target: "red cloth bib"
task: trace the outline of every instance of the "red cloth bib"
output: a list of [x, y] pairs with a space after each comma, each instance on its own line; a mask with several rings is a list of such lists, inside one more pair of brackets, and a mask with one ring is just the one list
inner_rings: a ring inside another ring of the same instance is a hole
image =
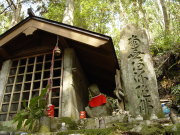
[[103, 95], [101, 94], [97, 96], [92, 98], [89, 102], [89, 106], [91, 107], [95, 107], [100, 106], [106, 103], [107, 101], [106, 102], [106, 97]]

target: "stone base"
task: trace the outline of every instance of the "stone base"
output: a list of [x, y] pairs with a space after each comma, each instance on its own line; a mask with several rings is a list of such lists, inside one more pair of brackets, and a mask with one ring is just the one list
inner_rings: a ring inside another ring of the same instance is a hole
[[81, 119], [79, 124], [79, 126], [80, 124], [79, 129], [95, 129], [102, 128], [106, 128], [110, 127], [110, 124], [114, 122], [127, 122], [127, 116], [124, 114], [118, 114], [120, 115], [110, 116], [106, 116], [94, 118], [91, 118]]
[[[173, 124], [169, 118], [165, 118], [154, 120], [134, 120], [130, 122], [128, 122], [128, 118], [127, 114], [118, 114], [120, 115], [110, 116], [106, 116], [98, 118], [90, 118], [82, 119], [77, 122], [77, 126], [78, 130], [71, 130], [63, 131], [63, 134], [65, 133], [70, 134], [78, 134], [82, 135], [90, 132], [90, 133], [99, 132], [97, 133], [104, 132], [102, 133], [111, 131], [111, 132], [124, 133], [141, 133], [145, 134], [146, 131], [153, 134], [156, 130], [158, 132], [167, 133], [180, 132], [180, 131], [178, 131], [180, 128], [180, 124]], [[31, 135], [56, 135], [61, 133], [62, 131], [60, 131], [59, 126], [61, 123], [59, 118], [53, 118], [55, 119], [51, 119], [51, 130], [52, 132], [47, 131], [46, 133], [35, 133]], [[2, 122], [5, 123], [2, 125], [9, 125], [10, 127], [10, 122]], [[13, 132], [13, 130], [9, 130], [11, 129], [5, 130], [3, 128], [3, 131]], [[9, 124], [4, 124], [6, 123], [8, 123]]]

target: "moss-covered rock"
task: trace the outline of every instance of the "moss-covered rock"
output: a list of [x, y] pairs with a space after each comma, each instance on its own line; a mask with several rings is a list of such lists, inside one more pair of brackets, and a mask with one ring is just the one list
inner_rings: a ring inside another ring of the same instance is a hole
[[40, 127], [39, 132], [41, 133], [45, 133], [50, 132], [50, 128], [44, 125]]
[[[177, 130], [180, 130], [180, 124], [164, 126], [160, 124], [156, 123], [157, 124], [152, 124], [148, 125], [144, 123], [139, 123], [135, 122], [133, 123], [112, 123], [112, 127], [111, 128], [99, 129], [93, 129], [75, 130], [70, 130], [66, 132], [59, 132], [58, 135], [76, 134], [93, 135], [121, 135], [125, 134], [130, 135], [161, 135], [168, 134], [175, 135], [179, 135], [180, 131]], [[137, 131], [132, 129], [138, 129], [135, 127], [142, 127]]]
[[165, 130], [162, 125], [158, 124], [154, 125], [142, 125], [142, 129], [140, 133], [144, 135], [158, 135], [166, 133], [165, 132]]
[[77, 130], [72, 130], [65, 132], [61, 132], [56, 135], [63, 135], [74, 134], [78, 134], [93, 135], [115, 135], [113, 132], [117, 129], [115, 128], [108, 128], [104, 129], [91, 129]]
[[0, 131], [14, 131], [16, 130], [15, 126], [16, 128], [16, 124], [12, 124], [14, 123], [11, 121], [2, 121], [4, 122], [0, 122]]
[[176, 135], [180, 134], [180, 124], [171, 125], [167, 126], [164, 126], [160, 124], [153, 124], [151, 125], [142, 125], [142, 130], [139, 132], [143, 135], [155, 135], [166, 134], [170, 134], [174, 135], [178, 134]]
[[129, 131], [134, 127], [134, 123], [113, 123], [114, 127], [119, 130], [124, 131], [124, 132]]
[[63, 123], [64, 122], [67, 126], [68, 124], [67, 129], [70, 130], [76, 130], [77, 129], [77, 125], [76, 122], [71, 119], [72, 118], [67, 117], [63, 117], [59, 119], [60, 126], [59, 124], [58, 128], [60, 129], [61, 127], [61, 123]]

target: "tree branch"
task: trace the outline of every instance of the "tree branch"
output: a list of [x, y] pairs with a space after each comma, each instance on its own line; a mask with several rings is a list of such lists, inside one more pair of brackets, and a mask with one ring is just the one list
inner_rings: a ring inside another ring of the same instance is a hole
[[4, 13], [12, 4], [11, 2], [11, 5], [10, 5], [7, 7], [1, 12], [0, 11], [0, 15]]
[[[13, 8], [16, 9], [16, 6], [12, 0], [6, 0], [10, 6], [10, 8], [13, 4]], [[11, 9], [13, 10], [12, 7]]]

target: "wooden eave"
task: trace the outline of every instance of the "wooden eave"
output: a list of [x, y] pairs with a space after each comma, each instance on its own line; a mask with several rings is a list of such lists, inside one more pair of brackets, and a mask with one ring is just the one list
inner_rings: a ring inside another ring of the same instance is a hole
[[79, 28], [64, 24], [55, 22], [53, 21], [49, 22], [49, 20], [37, 17], [30, 17], [24, 20], [2, 35], [0, 37], [0, 47], [7, 43], [9, 41], [17, 36], [22, 33], [28, 30], [29, 29], [38, 29], [42, 30], [58, 35], [83, 43], [94, 46], [94, 47], [98, 47], [108, 42], [109, 38], [110, 37], [102, 36], [102, 35], [85, 30]]

